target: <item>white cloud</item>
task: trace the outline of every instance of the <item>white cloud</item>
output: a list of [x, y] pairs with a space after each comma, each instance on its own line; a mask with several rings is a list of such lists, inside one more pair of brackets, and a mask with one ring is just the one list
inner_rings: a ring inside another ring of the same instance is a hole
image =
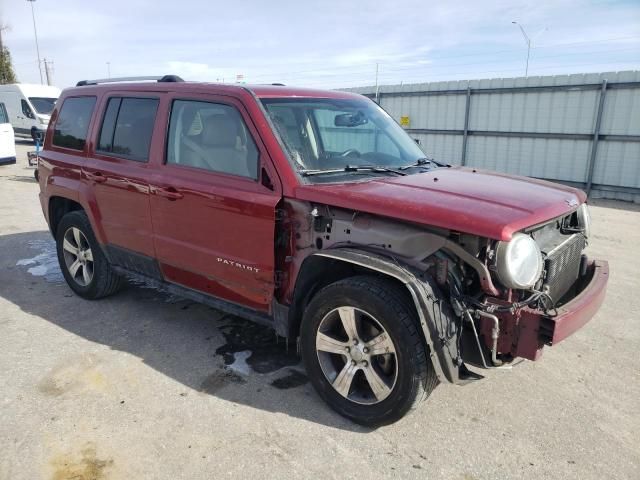
[[[104, 78], [108, 61], [114, 76], [174, 73], [193, 80], [235, 79], [235, 74], [244, 74], [246, 81], [261, 83], [276, 81], [314, 86], [350, 86], [374, 83], [375, 63], [380, 63], [380, 80], [388, 83], [496, 76], [515, 76], [522, 72], [525, 48], [521, 34], [511, 21], [518, 20], [532, 33], [548, 28], [534, 42], [530, 70], [534, 75], [640, 67], [640, 5], [633, 2], [617, 1], [595, 3], [589, 0], [543, 0], [430, 2], [406, 0], [400, 2], [348, 1], [340, 0], [217, 2], [206, 0], [184, 0], [180, 3], [120, 0], [87, 3], [75, 0], [37, 1], [35, 7], [42, 56], [54, 61], [56, 84], [66, 87], [83, 78]], [[19, 78], [23, 81], [38, 81], [29, 2], [13, 0], [8, 11], [4, 2], [3, 20], [13, 28], [5, 34], [5, 41], [10, 48]]]

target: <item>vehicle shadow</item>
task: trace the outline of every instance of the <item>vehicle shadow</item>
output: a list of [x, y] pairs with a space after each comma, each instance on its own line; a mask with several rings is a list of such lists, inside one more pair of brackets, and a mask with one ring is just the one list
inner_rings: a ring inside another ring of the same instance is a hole
[[180, 383], [190, 390], [270, 412], [277, 412], [335, 428], [357, 432], [368, 432], [372, 430], [357, 425], [334, 413], [316, 394], [307, 379], [293, 345], [287, 346], [282, 338], [278, 341], [271, 330], [192, 302], [143, 286], [130, 285], [114, 296], [96, 301], [86, 301], [76, 296], [62, 280], [55, 254], [55, 246], [48, 231], [37, 231], [0, 236], [0, 251], [5, 252], [0, 259], [0, 295], [27, 312], [83, 338], [138, 357], [148, 366]]

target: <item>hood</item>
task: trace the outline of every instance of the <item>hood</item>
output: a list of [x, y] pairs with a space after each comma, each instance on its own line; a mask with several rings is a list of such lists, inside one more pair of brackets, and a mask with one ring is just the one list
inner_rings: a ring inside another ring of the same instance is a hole
[[420, 224], [434, 226], [504, 241], [509, 241], [515, 232], [563, 215], [573, 210], [587, 199], [585, 193], [577, 189], [545, 181], [460, 167], [434, 169], [428, 172], [400, 177], [386, 177], [364, 182], [332, 184], [309, 184], [299, 186], [296, 190], [296, 198], [407, 221]]

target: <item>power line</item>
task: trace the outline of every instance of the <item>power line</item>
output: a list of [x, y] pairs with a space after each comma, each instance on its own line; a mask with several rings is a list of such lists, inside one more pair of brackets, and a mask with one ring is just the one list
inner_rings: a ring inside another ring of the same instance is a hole
[[[394, 80], [394, 72], [385, 74], [383, 80], [385, 82], [395, 81], [397, 83], [405, 83], [415, 77], [420, 77], [420, 84], [431, 80], [428, 79], [446, 77], [450, 78], [462, 76], [466, 76], [504, 73], [508, 73], [521, 71], [521, 68], [499, 68], [490, 70], [478, 71], [463, 70], [442, 72], [438, 73], [414, 72], [407, 75], [405, 73], [400, 80]], [[593, 68], [600, 67], [599, 70], [602, 70], [604, 66], [612, 66], [616, 67], [625, 62], [601, 62], [579, 63], [568, 64], [563, 62], [535, 68], [541, 70], [588, 67]], [[313, 86], [318, 85], [325, 85], [330, 82], [333, 84], [336, 77], [345, 77], [341, 75], [332, 75], [320, 80], [320, 79], [309, 82], [304, 82], [305, 85]], [[363, 75], [355, 75], [341, 83], [357, 81], [357, 78]], [[635, 68], [631, 64], [629, 68]], [[582, 74], [588, 72], [578, 72]]]
[[[463, 71], [434, 74], [422, 75], [420, 79], [413, 79], [413, 77], [403, 77], [402, 81], [396, 80], [388, 80], [389, 84], [410, 83], [427, 83], [435, 79], [445, 77], [453, 81], [457, 80], [457, 77], [468, 77], [466, 78], [458, 78], [461, 80], [478, 80], [481, 78], [467, 78], [471, 75], [478, 76], [483, 76], [487, 74], [499, 74], [506, 73], [521, 72], [522, 68], [512, 68], [510, 69], [488, 70], [489, 71], [475, 72]], [[604, 66], [609, 65], [617, 66], [617, 63], [588, 63], [584, 64], [577, 64], [569, 65], [569, 67], [590, 67], [602, 71]], [[336, 81], [331, 81], [331, 78], [326, 81], [301, 82], [302, 86], [315, 87], [325, 87], [329, 84], [335, 85]], [[561, 69], [568, 65], [562, 64], [557, 64], [538, 68], [535, 70]], [[344, 86], [348, 83], [354, 83], [347, 80], [346, 82], [339, 82]], [[373, 88], [371, 85], [360, 85], [358, 86]], [[586, 71], [582, 71], [581, 74], [586, 74], [591, 72]], [[340, 88], [338, 87], [330, 87], [333, 88]]]
[[[278, 72], [266, 74], [248, 75], [252, 80], [270, 79], [282, 77], [293, 78], [299, 74], [323, 74], [322, 72], [329, 70], [333, 72], [337, 70], [352, 70], [348, 74], [363, 72], [374, 74], [375, 70], [375, 66], [371, 64], [357, 64], [355, 65], [349, 65], [330, 67], [320, 67], [312, 69], [289, 72]], [[632, 51], [637, 51], [637, 48], [629, 47], [629, 48], [610, 50], [602, 50], [582, 52], [576, 52], [548, 55], [535, 55], [533, 59], [555, 58], [573, 55], [581, 55], [602, 54]], [[484, 57], [491, 56], [502, 53], [521, 53], [518, 49], [505, 50], [488, 52], [480, 52], [472, 54], [436, 57], [427, 57], [426, 60], [446, 60], [458, 58], [473, 57]], [[532, 47], [532, 50], [539, 50], [543, 48], [556, 48], [562, 46], [571, 46], [603, 43], [625, 39], [640, 39], [640, 37], [619, 37], [614, 39], [594, 41], [576, 42], [563, 44], [549, 45], [542, 47]], [[389, 70], [408, 70], [420, 67], [422, 65], [418, 64], [403, 66], [394, 66], [390, 64], [382, 62], [376, 62], [380, 64], [380, 71], [383, 72]], [[487, 63], [485, 59], [474, 62], [456, 63], [450, 64], [438, 62], [438, 65], [445, 66], [463, 66]], [[431, 68], [435, 65], [433, 62], [423, 64], [425, 68]], [[362, 67], [366, 67], [366, 70], [354, 70]]]
[[[519, 69], [499, 69], [503, 62], [497, 61], [491, 62], [484, 61], [480, 62], [473, 62], [453, 64], [435, 64], [420, 66], [395, 67], [391, 66], [381, 70], [379, 74], [381, 81], [387, 82], [391, 79], [398, 79], [406, 82], [407, 77], [444, 77], [461, 74], [474, 75], [495, 72], [515, 72]], [[372, 69], [356, 70], [346, 73], [322, 72], [316, 74], [317, 79], [310, 84], [324, 84], [328, 82], [332, 82], [337, 78], [343, 78], [348, 81], [363, 80], [373, 81]], [[612, 65], [611, 60], [578, 64], [565, 62], [551, 65], [536, 66], [533, 70], [542, 70], [551, 68], [605, 65]], [[308, 76], [284, 74], [263, 75], [261, 78], [276, 79], [291, 82], [299, 81], [309, 85]], [[456, 73], [449, 71], [440, 73], [443, 69], [451, 67], [464, 67], [473, 66], [478, 64], [497, 66], [494, 70], [478, 72], [472, 69], [465, 69]], [[568, 55], [551, 55], [544, 57], [557, 59], [568, 58]], [[257, 76], [248, 76], [251, 82], [256, 81]], [[609, 51], [597, 53], [612, 53]], [[616, 63], [626, 63], [622, 61]]]

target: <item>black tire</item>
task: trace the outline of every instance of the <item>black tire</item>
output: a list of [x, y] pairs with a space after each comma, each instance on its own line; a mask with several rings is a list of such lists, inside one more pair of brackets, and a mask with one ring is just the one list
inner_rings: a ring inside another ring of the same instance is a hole
[[32, 142], [33, 140], [34, 145], [38, 145], [38, 141], [40, 144], [40, 146], [42, 146], [44, 141], [44, 132], [39, 132], [35, 129], [32, 129], [31, 132]]
[[[423, 337], [419, 330], [419, 322], [413, 305], [402, 287], [387, 279], [371, 276], [357, 276], [341, 280], [324, 288], [315, 295], [304, 312], [301, 328], [301, 351], [303, 360], [311, 382], [318, 393], [335, 411], [359, 424], [374, 427], [392, 423], [400, 419], [415, 408], [430, 395], [438, 383]], [[396, 379], [391, 391], [386, 398], [374, 404], [357, 403], [342, 395], [334, 388], [323, 371], [316, 348], [316, 335], [324, 318], [337, 308], [343, 306], [354, 307], [373, 316], [387, 332], [395, 347]]]
[[[119, 290], [123, 283], [123, 279], [113, 270], [100, 245], [96, 239], [85, 211], [78, 210], [65, 214], [58, 224], [56, 235], [56, 245], [59, 264], [67, 283], [72, 290], [81, 297], [90, 300], [102, 298], [113, 294]], [[92, 279], [85, 285], [81, 285], [72, 275], [65, 261], [63, 246], [65, 233], [73, 227], [77, 228], [87, 240], [93, 256]]]

